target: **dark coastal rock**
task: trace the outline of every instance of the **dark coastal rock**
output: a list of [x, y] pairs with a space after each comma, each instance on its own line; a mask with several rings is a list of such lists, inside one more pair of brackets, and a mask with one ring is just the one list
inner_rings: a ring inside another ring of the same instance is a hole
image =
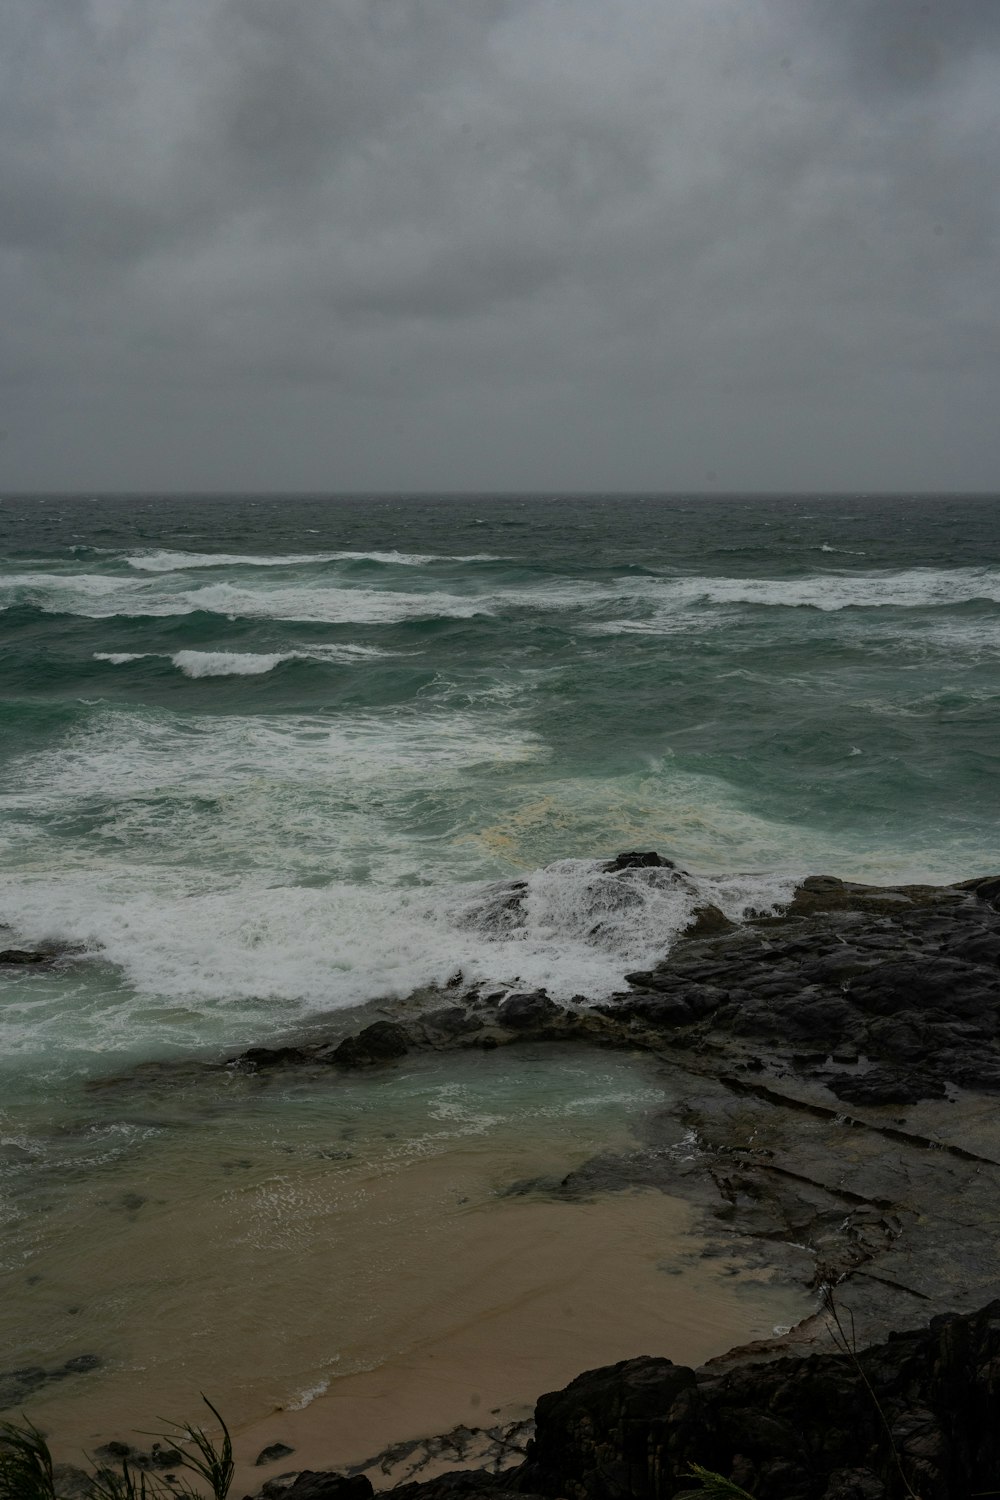
[[53, 1465], [53, 1483], [56, 1500], [90, 1500], [94, 1493], [91, 1477], [86, 1471], [75, 1465], [60, 1463]]
[[28, 966], [42, 964], [51, 961], [54, 955], [46, 951], [31, 950], [7, 949], [0, 951], [0, 965], [21, 966]]
[[698, 905], [693, 911], [690, 922], [684, 931], [684, 936], [689, 939], [715, 936], [720, 933], [733, 931], [736, 926], [718, 907], [710, 903]]
[[255, 1047], [247, 1049], [241, 1056], [239, 1061], [255, 1069], [262, 1069], [303, 1062], [308, 1059], [308, 1053], [306, 1049], [294, 1046], [281, 1046], [277, 1047]]
[[[605, 1016], [669, 1033], [671, 1045], [701, 1046], [710, 1041], [716, 1051], [757, 1041], [774, 1057], [784, 1048], [795, 1049], [792, 1061], [823, 1053], [835, 1061], [827, 1083], [835, 1096], [857, 1103], [888, 1105], [942, 1097], [948, 1084], [1000, 1090], [1000, 914], [980, 894], [993, 894], [991, 879], [970, 887], [871, 887], [815, 876], [802, 883], [782, 917], [753, 920], [738, 929], [710, 934], [690, 931], [657, 967], [627, 975], [632, 989], [599, 1008]], [[868, 1059], [859, 1077], [837, 1075], [837, 1058]]]
[[491, 1500], [532, 1500], [531, 1493], [521, 1489], [513, 1489], [510, 1471], [496, 1474], [479, 1470], [457, 1470], [426, 1481], [394, 1486], [392, 1490], [393, 1500], [458, 1500], [462, 1497], [473, 1500], [477, 1497], [487, 1497]]
[[282, 1491], [287, 1500], [369, 1500], [374, 1493], [371, 1483], [364, 1475], [351, 1476], [334, 1472], [316, 1472], [307, 1470], [300, 1473], [290, 1487]]
[[634, 869], [657, 868], [675, 871], [679, 868], [674, 861], [661, 856], [655, 851], [632, 851], [619, 854], [613, 859], [605, 863], [601, 869], [606, 873], [619, 873], [623, 871]]
[[912, 1104], [922, 1099], [945, 1096], [945, 1086], [938, 1080], [914, 1074], [906, 1074], [890, 1068], [882, 1067], [860, 1075], [831, 1079], [829, 1087], [839, 1099], [856, 1104]]
[[124, 1460], [131, 1460], [137, 1452], [131, 1445], [118, 1440], [112, 1440], [94, 1449], [94, 1457], [104, 1463], [120, 1463]]
[[977, 877], [970, 881], [961, 883], [960, 888], [970, 890], [980, 900], [996, 906], [1000, 905], [1000, 877]]
[[255, 1461], [255, 1466], [263, 1466], [277, 1461], [294, 1453], [294, 1448], [282, 1442], [276, 1442], [264, 1448], [258, 1455]]
[[380, 1021], [367, 1027], [355, 1036], [348, 1037], [332, 1050], [328, 1060], [337, 1067], [352, 1069], [366, 1067], [399, 1059], [407, 1054], [410, 1044], [409, 1034], [402, 1026], [392, 1022]]
[[426, 1036], [452, 1040], [465, 1037], [481, 1029], [483, 1024], [482, 1018], [469, 1012], [462, 1006], [450, 1006], [433, 1011], [421, 1016], [421, 1027]]
[[161, 1442], [154, 1442], [148, 1452], [116, 1439], [95, 1448], [93, 1456], [103, 1464], [119, 1466], [126, 1461], [131, 1468], [146, 1472], [166, 1471], [180, 1468], [184, 1461], [182, 1453], [176, 1448], [163, 1446]]
[[562, 1391], [541, 1397], [536, 1410], [536, 1435], [527, 1462], [516, 1475], [516, 1487], [525, 1492], [587, 1500], [620, 1495], [666, 1500], [688, 1486], [686, 1469], [693, 1461], [729, 1476], [760, 1500], [845, 1500], [849, 1496], [949, 1500], [994, 1489], [1000, 1466], [1000, 1301], [970, 1316], [937, 1318], [924, 1330], [895, 1337], [856, 1356], [842, 1352], [744, 1365], [719, 1375], [709, 1366], [696, 1373], [650, 1357], [583, 1374]]
[[500, 1006], [496, 1016], [501, 1025], [518, 1031], [548, 1026], [566, 1014], [564, 1010], [553, 1002], [544, 990], [512, 994]]

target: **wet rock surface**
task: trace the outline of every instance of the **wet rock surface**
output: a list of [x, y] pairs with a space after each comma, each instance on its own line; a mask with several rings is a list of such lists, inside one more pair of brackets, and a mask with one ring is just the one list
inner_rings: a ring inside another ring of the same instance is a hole
[[[964, 887], [884, 889], [816, 877], [802, 883], [784, 917], [760, 920], [714, 938], [685, 942], [654, 969], [628, 975], [631, 990], [605, 1009], [659, 1030], [673, 1030], [683, 1045], [753, 1043], [768, 1057], [795, 1049], [797, 1070], [828, 1085], [836, 1096], [871, 1103], [906, 1103], [943, 1096], [948, 1086], [1000, 1090], [1000, 924], [990, 880]], [[854, 1071], [863, 1057], [863, 1086]]]
[[52, 960], [53, 955], [47, 952], [38, 950], [4, 949], [0, 951], [0, 965], [15, 966], [29, 966], [43, 964]]

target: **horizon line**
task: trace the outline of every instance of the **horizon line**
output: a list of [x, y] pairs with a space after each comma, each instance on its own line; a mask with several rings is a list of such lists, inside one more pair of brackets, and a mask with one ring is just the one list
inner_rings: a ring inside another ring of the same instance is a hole
[[212, 490], [184, 489], [105, 489], [85, 487], [72, 490], [12, 490], [0, 496], [0, 502], [28, 500], [77, 500], [81, 501], [167, 499], [210, 500], [218, 499], [323, 500], [406, 499], [419, 500], [502, 499], [529, 499], [542, 501], [612, 499], [715, 500], [824, 500], [933, 499], [951, 500], [1000, 498], [1000, 489], [956, 490], [926, 489], [802, 490], [654, 490], [650, 489], [620, 490], [601, 489], [587, 490], [530, 489], [508, 490], [450, 489], [295, 490], [273, 489], [260, 490], [238, 489]]

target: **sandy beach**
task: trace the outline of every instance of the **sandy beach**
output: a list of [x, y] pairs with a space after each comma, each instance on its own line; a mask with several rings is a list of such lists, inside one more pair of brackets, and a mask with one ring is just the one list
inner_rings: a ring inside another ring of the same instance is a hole
[[[492, 1428], [530, 1416], [537, 1395], [563, 1385], [581, 1370], [654, 1351], [692, 1366], [810, 1313], [816, 1299], [724, 1257], [701, 1258], [706, 1247], [689, 1205], [654, 1191], [633, 1191], [591, 1202], [511, 1201], [467, 1216], [456, 1228], [447, 1260], [414, 1271], [415, 1304], [407, 1309], [405, 1287], [399, 1299], [400, 1344], [371, 1370], [333, 1381], [326, 1392], [301, 1411], [278, 1411], [238, 1432], [236, 1495], [260, 1486], [262, 1479], [288, 1468], [365, 1468], [377, 1488], [389, 1488], [419, 1464], [422, 1477], [433, 1471], [424, 1452], [402, 1455], [383, 1469], [371, 1460], [388, 1448], [458, 1427]], [[294, 1457], [261, 1468], [253, 1464], [261, 1450], [280, 1441], [295, 1449]]]

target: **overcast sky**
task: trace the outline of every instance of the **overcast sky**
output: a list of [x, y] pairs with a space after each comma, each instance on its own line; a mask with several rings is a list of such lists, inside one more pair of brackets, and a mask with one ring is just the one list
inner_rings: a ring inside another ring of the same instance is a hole
[[0, 489], [380, 490], [1000, 489], [1000, 0], [57, 0], [6, 0], [0, 18]]

